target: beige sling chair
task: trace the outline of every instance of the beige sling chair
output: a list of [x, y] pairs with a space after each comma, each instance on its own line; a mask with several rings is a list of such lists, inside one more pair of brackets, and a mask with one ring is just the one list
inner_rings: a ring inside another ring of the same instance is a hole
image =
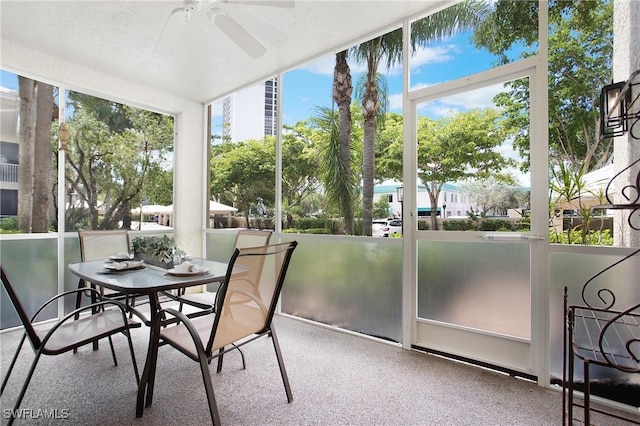
[[252, 342], [261, 337], [271, 337], [275, 351], [288, 402], [293, 400], [292, 394], [280, 348], [272, 320], [292, 254], [297, 245], [296, 241], [287, 243], [240, 249], [234, 251], [229, 264], [225, 280], [217, 292], [215, 313], [190, 319], [183, 313], [173, 309], [162, 309], [154, 318], [146, 364], [138, 391], [136, 413], [137, 417], [141, 417], [145, 406], [150, 407], [152, 403], [158, 353], [160, 345], [172, 347], [198, 363], [200, 367], [208, 400], [209, 411], [214, 425], [220, 425], [220, 420], [209, 369], [209, 364], [214, 358], [218, 359], [217, 372], [221, 372], [224, 353]]

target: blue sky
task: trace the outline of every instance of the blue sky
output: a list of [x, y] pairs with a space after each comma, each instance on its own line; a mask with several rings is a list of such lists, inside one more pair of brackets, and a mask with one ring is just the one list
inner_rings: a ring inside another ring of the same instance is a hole
[[[423, 87], [456, 79], [489, 69], [493, 66], [495, 59], [492, 55], [475, 49], [469, 40], [470, 33], [465, 33], [439, 42], [432, 43], [416, 52], [411, 58], [411, 85], [413, 89]], [[331, 55], [284, 74], [283, 122], [289, 125], [312, 116], [315, 106], [331, 106], [331, 96], [333, 72], [335, 56]], [[443, 116], [446, 112], [481, 107], [491, 106], [491, 98], [497, 93], [497, 88], [489, 88], [471, 98], [465, 94], [460, 99], [448, 98], [447, 102], [433, 103], [431, 111], [423, 111], [420, 113], [436, 118]], [[381, 67], [379, 71], [387, 77], [389, 104], [389, 111], [402, 112], [402, 71], [401, 64], [391, 69]], [[365, 72], [366, 68], [349, 60], [354, 85], [356, 84], [361, 73]]]
[[[438, 42], [433, 42], [415, 52], [411, 59], [411, 88], [415, 89], [457, 79], [490, 69], [494, 66], [496, 58], [486, 52], [477, 50], [470, 40], [470, 31]], [[330, 55], [286, 73], [283, 80], [283, 123], [289, 125], [310, 118], [318, 106], [331, 107], [332, 80], [335, 56]], [[419, 114], [436, 119], [454, 113], [474, 108], [485, 108], [493, 105], [491, 99], [503, 88], [499, 85], [441, 99], [419, 107]], [[386, 76], [388, 85], [389, 111], [402, 113], [402, 69], [400, 64], [390, 69], [381, 65], [379, 72]], [[1, 71], [1, 86], [13, 89], [17, 88], [17, 76]], [[366, 69], [364, 65], [357, 64], [350, 58], [349, 63], [352, 73], [353, 85], [357, 84], [358, 78]], [[507, 143], [502, 149], [504, 155], [515, 158], [516, 154]], [[213, 110], [214, 116], [213, 121], [221, 118], [221, 109], [218, 104]], [[521, 183], [527, 185], [528, 178], [519, 176]], [[509, 55], [513, 58], [518, 52]]]
[[[412, 90], [461, 78], [490, 69], [495, 66], [496, 58], [485, 51], [477, 50], [470, 40], [470, 33], [466, 32], [439, 42], [431, 43], [415, 52], [411, 59], [410, 79]], [[307, 119], [312, 116], [317, 106], [331, 107], [332, 103], [331, 95], [335, 55], [330, 55], [284, 74], [283, 97], [283, 124], [294, 125], [297, 121]], [[435, 119], [474, 108], [485, 108], [494, 106], [492, 98], [503, 89], [502, 85], [496, 85], [448, 97], [418, 106], [418, 114]], [[391, 69], [382, 68], [378, 71], [386, 76], [388, 87], [389, 111], [402, 113], [402, 71], [401, 64]], [[365, 67], [349, 61], [354, 86], [362, 72], [367, 71]], [[500, 152], [507, 157], [520, 160], [509, 142], [500, 147]], [[523, 186], [530, 186], [530, 177], [513, 170], [515, 176]], [[509, 57], [513, 59], [519, 54], [520, 50], [509, 53]]]

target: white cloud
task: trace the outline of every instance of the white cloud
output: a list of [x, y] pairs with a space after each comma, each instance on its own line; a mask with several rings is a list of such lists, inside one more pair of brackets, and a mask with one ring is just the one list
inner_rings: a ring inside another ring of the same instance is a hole
[[460, 53], [460, 50], [452, 44], [433, 47], [420, 47], [411, 58], [410, 61], [411, 68], [414, 69], [424, 65], [436, 63], [444, 63], [452, 60], [454, 55]]
[[[299, 68], [299, 69], [315, 74], [323, 75], [328, 76], [333, 76], [335, 64], [335, 55], [329, 55], [313, 62], [305, 65]], [[348, 62], [352, 76], [355, 80], [356, 75], [366, 70], [366, 66], [363, 64], [355, 64], [353, 60], [348, 60]]]
[[389, 111], [397, 111], [402, 109], [403, 103], [402, 105], [403, 100], [401, 92], [397, 94], [394, 94], [388, 95], [389, 109]]
[[[450, 96], [427, 103], [418, 105], [418, 114], [425, 115], [434, 118], [438, 118], [473, 109], [482, 109], [496, 106], [493, 102], [494, 96], [504, 90], [502, 83], [479, 89]], [[411, 89], [413, 90], [430, 86], [430, 84], [423, 84], [417, 85]]]
[[466, 92], [448, 97], [438, 101], [444, 104], [461, 107], [467, 110], [477, 108], [486, 108], [495, 106], [493, 102], [493, 97], [504, 90], [503, 84], [498, 84], [496, 85], [490, 86], [468, 92]]
[[434, 84], [421, 82], [422, 83], [417, 83], [410, 88], [410, 90], [417, 90], [428, 87], [432, 86]]

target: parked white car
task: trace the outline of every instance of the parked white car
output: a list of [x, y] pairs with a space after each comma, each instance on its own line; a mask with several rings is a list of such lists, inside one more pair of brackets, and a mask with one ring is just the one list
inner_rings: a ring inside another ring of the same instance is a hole
[[376, 219], [372, 221], [372, 236], [377, 237], [389, 237], [395, 233], [402, 234], [402, 219]]

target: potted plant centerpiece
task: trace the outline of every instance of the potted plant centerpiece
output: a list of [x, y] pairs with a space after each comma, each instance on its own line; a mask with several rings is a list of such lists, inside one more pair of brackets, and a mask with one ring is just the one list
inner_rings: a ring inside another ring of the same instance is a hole
[[139, 260], [143, 260], [146, 264], [160, 267], [164, 269], [170, 269], [174, 267], [173, 257], [185, 253], [177, 247], [173, 238], [166, 235], [161, 237], [155, 236], [140, 236], [132, 238], [132, 246], [134, 254], [134, 259]]

